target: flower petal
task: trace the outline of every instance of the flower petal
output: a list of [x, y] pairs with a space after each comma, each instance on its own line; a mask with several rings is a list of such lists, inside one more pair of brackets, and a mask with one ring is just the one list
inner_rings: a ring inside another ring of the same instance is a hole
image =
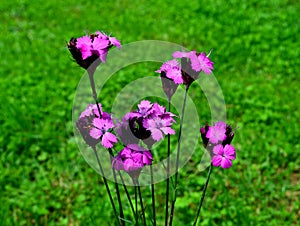
[[102, 135], [102, 134], [101, 130], [100, 130], [96, 128], [92, 128], [90, 131], [90, 136], [95, 139], [99, 139]]
[[223, 157], [222, 159], [221, 166], [223, 168], [230, 168], [232, 166], [232, 162], [230, 160]]
[[151, 128], [151, 135], [154, 140], [157, 141], [161, 140], [163, 137], [163, 132], [162, 134], [161, 130], [153, 128], [152, 130]]
[[219, 145], [214, 146], [213, 150], [213, 154], [218, 155], [223, 155], [224, 152], [223, 147], [220, 143]]
[[233, 146], [231, 145], [227, 145], [229, 144], [225, 145], [224, 150], [224, 154], [225, 158], [232, 160], [236, 159], [236, 154]]
[[213, 156], [212, 161], [212, 165], [217, 167], [221, 165], [222, 159], [223, 158], [219, 155], [215, 155], [217, 156]]
[[160, 128], [164, 133], [165, 134], [175, 134], [175, 132], [172, 128], [168, 127], [164, 127]]
[[117, 138], [112, 133], [108, 132], [107, 132], [103, 135], [102, 140], [102, 142], [101, 142], [104, 147], [107, 148], [111, 148], [113, 147], [113, 143], [116, 143], [117, 142]]

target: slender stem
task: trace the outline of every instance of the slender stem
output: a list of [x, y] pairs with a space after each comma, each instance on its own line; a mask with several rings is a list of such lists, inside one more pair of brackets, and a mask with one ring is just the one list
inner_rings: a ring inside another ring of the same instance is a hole
[[130, 204], [131, 209], [134, 215], [135, 213], [132, 201], [126, 185], [125, 186], [124, 180], [121, 173], [119, 171], [119, 174], [121, 181], [123, 185], [123, 187], [127, 196], [128, 200]]
[[[114, 168], [112, 168], [114, 180], [116, 192], [117, 193], [117, 197], [119, 206], [120, 215], [121, 225], [124, 226], [125, 226], [124, 215], [123, 211], [122, 202], [121, 200], [119, 188], [116, 176], [116, 173]], [[109, 150], [110, 157], [111, 159], [111, 163], [113, 159], [113, 153], [111, 148], [107, 149]]]
[[187, 95], [189, 87], [187, 87], [185, 92], [182, 109], [181, 115], [179, 132], [178, 137], [177, 155], [176, 158], [175, 183], [174, 182], [175, 186], [174, 195], [171, 205], [171, 210], [169, 226], [172, 226], [174, 213], [175, 204], [176, 200], [178, 183], [178, 174], [179, 162], [181, 143], [181, 136], [183, 124], [185, 108], [186, 104]]
[[138, 203], [137, 190], [137, 186], [135, 186], [135, 211], [136, 209], [135, 216], [135, 225], [138, 226]]
[[197, 222], [201, 209], [205, 196], [206, 190], [209, 182], [210, 176], [212, 172], [212, 163], [209, 168], [209, 170], [206, 181], [205, 186], [203, 190], [201, 199], [199, 205], [196, 216], [196, 218], [195, 218], [193, 226], [196, 226]]
[[139, 192], [140, 205], [142, 210], [142, 214], [143, 224], [144, 226], [148, 225], [146, 223], [145, 213], [143, 203], [141, 191], [140, 186], [138, 181], [137, 180], [138, 194]]
[[151, 181], [151, 186], [152, 204], [153, 220], [153, 226], [156, 226], [156, 217], [155, 202], [155, 189], [153, 177], [153, 169], [152, 165], [150, 165]]
[[92, 94], [95, 102], [97, 106], [98, 111], [101, 119], [102, 117], [102, 115], [98, 101], [98, 97], [95, 86], [94, 77], [94, 73], [96, 69], [91, 66], [90, 66], [87, 71], [88, 71], [90, 82], [90, 83], [92, 90]]
[[[111, 194], [110, 189], [109, 187], [105, 176], [104, 173], [101, 162], [100, 161], [98, 154], [96, 150], [96, 147], [94, 146], [92, 147], [97, 160], [99, 166], [100, 172], [102, 176], [106, 189], [109, 196], [110, 201], [113, 208], [116, 219], [117, 219], [119, 218], [117, 213], [115, 205]], [[119, 226], [120, 224], [119, 220], [117, 220], [118, 224]]]
[[[166, 188], [166, 192], [165, 211], [165, 226], [169, 225], [168, 224], [168, 220], [169, 204], [169, 195], [170, 179], [170, 148], [170, 134], [168, 134], [167, 139], [168, 139], [168, 143], [167, 158], [167, 175]], [[168, 111], [170, 111], [170, 100], [168, 100]]]

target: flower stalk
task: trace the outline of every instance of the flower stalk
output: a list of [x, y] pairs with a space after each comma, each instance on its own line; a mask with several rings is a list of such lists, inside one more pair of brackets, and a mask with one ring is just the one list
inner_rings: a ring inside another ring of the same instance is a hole
[[171, 206], [170, 220], [169, 225], [172, 226], [173, 221], [175, 204], [177, 196], [178, 182], [178, 175], [179, 163], [181, 144], [181, 137], [183, 124], [184, 118], [185, 109], [187, 96], [189, 86], [187, 86], [185, 91], [184, 98], [183, 102], [181, 115], [180, 122], [180, 126], [178, 136], [177, 154], [176, 157], [176, 167], [174, 183], [174, 196], [172, 201]]
[[[117, 219], [118, 219], [118, 215], [116, 209], [111, 193], [110, 189], [105, 176], [104, 173], [102, 165], [95, 146], [91, 147], [93, 148], [94, 153], [96, 157], [100, 172], [102, 176], [106, 189], [108, 195], [112, 206], [113, 208], [114, 214], [116, 218]], [[118, 224], [119, 226], [120, 224], [119, 220], [118, 222], [117, 220]]]
[[205, 196], [207, 187], [208, 187], [209, 179], [210, 181], [210, 176], [212, 172], [212, 164], [210, 164], [208, 173], [206, 181], [202, 194], [200, 202], [198, 208], [194, 222], [193, 226], [196, 226], [199, 216], [201, 209]]

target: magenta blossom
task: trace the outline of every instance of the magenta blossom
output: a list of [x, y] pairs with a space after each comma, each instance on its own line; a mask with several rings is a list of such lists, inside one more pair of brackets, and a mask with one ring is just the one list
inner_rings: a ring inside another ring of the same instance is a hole
[[200, 131], [204, 146], [207, 146], [209, 142], [213, 144], [223, 143], [222, 144], [224, 147], [226, 144], [230, 144], [234, 136], [234, 133], [231, 127], [224, 122], [220, 121], [221, 122], [217, 122], [214, 126], [209, 126], [208, 124], [203, 127], [200, 128]]
[[85, 110], [80, 114], [80, 118], [88, 117], [92, 116], [97, 117], [99, 118], [100, 116], [98, 108], [98, 105], [101, 113], [102, 118], [105, 119], [111, 119], [111, 117], [107, 112], [103, 112], [102, 107], [102, 106], [99, 102], [97, 107], [97, 104], [89, 104]]
[[[156, 142], [162, 139], [164, 134], [174, 134], [175, 132], [171, 127], [173, 122], [176, 121], [172, 118], [176, 116], [170, 112], [166, 112], [166, 109], [157, 103], [152, 103], [149, 101], [142, 100], [138, 105], [138, 110], [127, 113], [121, 123], [127, 123], [124, 125], [120, 124], [118, 132], [120, 137], [124, 140], [125, 143], [129, 143], [126, 141], [132, 141], [132, 143], [138, 143], [133, 139], [133, 136], [137, 138], [142, 140], [149, 148]], [[130, 130], [127, 129], [129, 125]], [[129, 134], [124, 134], [127, 132]]]
[[224, 141], [226, 138], [226, 123], [221, 121], [219, 122], [217, 122], [214, 126], [210, 126], [206, 135], [206, 139], [207, 137], [211, 143], [216, 144], [221, 141]]
[[68, 44], [68, 48], [71, 53], [73, 57], [80, 66], [86, 69], [97, 59], [99, 58], [101, 62], [105, 62], [106, 61], [106, 57], [110, 48], [114, 46], [115, 46], [120, 49], [121, 47], [120, 41], [113, 37], [111, 37], [105, 34], [98, 31], [94, 33], [96, 34], [87, 35], [82, 37], [76, 38], [71, 38], [71, 39]]
[[114, 144], [118, 142], [116, 136], [110, 132], [109, 131], [110, 129], [114, 127], [114, 125], [111, 119], [96, 118], [92, 121], [92, 125], [93, 127], [90, 131], [90, 136], [95, 139], [101, 139], [101, 144], [106, 148], [112, 148]]
[[138, 110], [137, 111], [133, 111], [126, 114], [125, 117], [126, 119], [139, 118], [146, 118], [153, 113], [153, 107], [152, 109], [153, 104], [151, 104], [151, 102], [146, 100], [142, 100], [137, 106], [138, 106]]
[[199, 54], [196, 53], [196, 51], [184, 52], [177, 51], [173, 53], [173, 57], [176, 58], [188, 58], [190, 61], [191, 67], [195, 72], [199, 72], [202, 71], [207, 74], [210, 74], [214, 68], [213, 69], [213, 64], [214, 64], [208, 57], [209, 53], [207, 56], [204, 52], [202, 52]]
[[224, 148], [223, 145], [219, 144], [220, 145], [216, 145], [213, 149], [212, 165], [217, 167], [221, 166], [223, 168], [230, 168], [232, 165], [232, 160], [236, 159], [236, 154], [233, 146], [228, 144], [224, 145], [226, 146]]
[[191, 58], [191, 62], [192, 68], [196, 71], [202, 71], [207, 74], [211, 74], [212, 70], [214, 69], [213, 66], [214, 63], [208, 58], [204, 52], [202, 52], [197, 56], [197, 60], [196, 58]]
[[134, 180], [138, 178], [140, 172], [144, 166], [153, 164], [152, 163], [153, 159], [151, 152], [141, 147], [136, 144], [129, 144], [120, 152], [118, 154], [113, 160], [112, 163], [113, 168], [117, 170], [123, 170], [127, 172]]
[[168, 61], [163, 64], [160, 69], [156, 71], [156, 72], [161, 74], [162, 72], [166, 74], [164, 75], [168, 78], [173, 80], [175, 84], [181, 84], [183, 83], [183, 79], [181, 71], [181, 68], [177, 60], [175, 59]]
[[87, 144], [93, 147], [97, 145], [101, 140], [97, 138], [90, 135], [90, 131], [94, 128], [93, 124], [93, 120], [98, 118], [99, 120], [100, 116], [98, 108], [98, 105], [100, 110], [102, 118], [100, 119], [107, 120], [112, 120], [110, 115], [107, 113], [102, 111], [102, 107], [101, 104], [95, 105], [97, 104], [89, 104], [85, 110], [81, 113], [77, 122], [76, 123], [77, 127], [79, 130], [83, 138]]
[[156, 118], [151, 118], [144, 121], [143, 125], [147, 130], [151, 131], [151, 135], [154, 140], [154, 141], [158, 141], [162, 139], [163, 139], [164, 133], [165, 135], [170, 134], [175, 134], [175, 132], [171, 127], [173, 118], [168, 118], [164, 119], [160, 117], [154, 117]]

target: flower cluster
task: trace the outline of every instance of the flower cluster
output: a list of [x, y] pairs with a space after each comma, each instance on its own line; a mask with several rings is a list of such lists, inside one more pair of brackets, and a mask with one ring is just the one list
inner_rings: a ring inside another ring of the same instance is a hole
[[[124, 170], [132, 176], [136, 177], [144, 166], [152, 163], [152, 153], [137, 145], [141, 139], [149, 148], [156, 142], [162, 139], [167, 134], [175, 134], [175, 131], [171, 128], [175, 115], [169, 112], [166, 112], [166, 109], [157, 103], [152, 103], [149, 101], [143, 100], [138, 105], [138, 110], [127, 113], [122, 119], [122, 121], [115, 124], [110, 114], [106, 112], [103, 112], [101, 104], [91, 104], [82, 112], [77, 122], [77, 126], [82, 136], [87, 144], [94, 147], [99, 143], [105, 148], [112, 148], [118, 141], [117, 135], [124, 146], [123, 150], [117, 154], [113, 161], [113, 167], [117, 170]], [[117, 130], [115, 136], [113, 129]]]
[[[124, 171], [129, 175], [136, 186], [140, 186], [139, 177], [144, 167], [152, 165], [153, 157], [151, 150], [154, 144], [164, 139], [165, 135], [172, 135], [176, 133], [172, 127], [176, 116], [157, 103], [152, 103], [146, 99], [137, 104], [137, 109], [127, 113], [119, 120], [112, 117], [112, 114], [102, 111], [102, 105], [98, 103], [98, 97], [93, 76], [97, 66], [102, 62], [106, 62], [106, 58], [110, 49], [114, 46], [120, 49], [121, 47], [120, 41], [103, 33], [98, 31], [92, 34], [77, 38], [72, 38], [68, 43], [68, 47], [75, 61], [82, 67], [88, 71], [93, 97], [96, 104], [89, 104], [85, 110], [81, 113], [76, 123], [78, 129], [86, 143], [93, 148], [101, 174], [103, 170], [101, 160], [98, 156], [96, 147], [99, 143], [108, 151], [111, 157], [111, 165], [115, 183], [119, 206], [119, 217], [116, 210], [114, 202], [108, 185], [106, 179], [103, 180], [109, 196], [117, 219], [121, 225], [125, 225], [125, 218], [122, 208], [121, 199], [116, 177], [115, 171]], [[170, 181], [168, 176], [166, 185], [166, 208], [165, 225], [167, 225], [170, 217], [170, 226], [172, 225], [174, 213], [176, 197], [178, 188], [178, 174], [181, 150], [180, 145], [182, 133], [184, 113], [186, 105], [186, 98], [191, 84], [199, 77], [200, 73], [211, 74], [214, 69], [213, 64], [209, 57], [210, 53], [191, 51], [187, 52], [177, 51], [172, 54], [173, 59], [167, 61], [155, 72], [160, 74], [163, 89], [168, 98], [168, 102], [170, 107], [172, 97], [182, 83], [185, 87], [185, 93], [183, 101], [177, 140], [177, 152], [175, 162], [174, 188], [174, 201], [171, 202], [170, 215], [169, 214], [169, 199]], [[232, 161], [236, 159], [236, 153], [234, 148], [231, 144], [234, 134], [232, 128], [224, 122], [220, 121], [211, 126], [207, 124], [199, 130], [204, 144], [212, 157], [208, 175], [194, 223], [196, 225], [204, 198], [211, 172], [211, 166], [226, 168], [232, 167]], [[140, 189], [135, 189], [135, 195], [136, 207], [134, 211], [130, 196], [124, 184], [124, 190], [131, 205], [132, 211], [135, 216], [135, 225], [139, 225], [139, 213], [137, 205], [138, 191], [141, 207], [143, 225], [146, 225], [145, 209], [143, 203]], [[154, 184], [152, 167], [150, 167], [152, 200], [153, 217], [155, 214]], [[171, 175], [169, 170], [173, 168], [170, 161], [167, 161], [166, 168], [167, 176]], [[171, 136], [168, 136], [168, 157], [170, 157], [171, 145]], [[155, 217], [153, 219], [153, 225], [157, 225]], [[122, 174], [119, 175], [123, 183]]]
[[212, 153], [212, 164], [217, 167], [220, 166], [223, 168], [229, 168], [232, 166], [232, 162], [236, 157], [236, 155], [234, 147], [230, 144], [234, 136], [234, 132], [233, 132], [231, 127], [224, 122], [220, 121], [216, 122], [213, 126], [209, 126], [207, 125], [204, 127], [200, 128], [200, 131], [204, 146], [212, 150], [211, 155]]
[[115, 46], [120, 49], [121, 47], [120, 41], [115, 38], [116, 37], [111, 37], [105, 34], [98, 31], [94, 33], [96, 34], [87, 35], [82, 37], [76, 38], [71, 38], [68, 44], [68, 47], [73, 57], [80, 66], [86, 69], [97, 59], [99, 58], [101, 62], [106, 62], [106, 57], [110, 48], [114, 46]]
[[[199, 55], [196, 51], [184, 52], [177, 51], [173, 53], [173, 59], [164, 63], [159, 70], [155, 71], [161, 74], [161, 77], [169, 79], [173, 82], [175, 87], [172, 89], [170, 94], [170, 84], [166, 83], [162, 78], [163, 86], [164, 90], [168, 97], [173, 95], [177, 87], [176, 85], [185, 84], [188, 88], [192, 82], [198, 78], [200, 72], [202, 71], [207, 74], [211, 74], [213, 67], [213, 62], [208, 58], [209, 54], [207, 55], [203, 52], [199, 53]], [[181, 59], [181, 63], [178, 62], [177, 59]]]

